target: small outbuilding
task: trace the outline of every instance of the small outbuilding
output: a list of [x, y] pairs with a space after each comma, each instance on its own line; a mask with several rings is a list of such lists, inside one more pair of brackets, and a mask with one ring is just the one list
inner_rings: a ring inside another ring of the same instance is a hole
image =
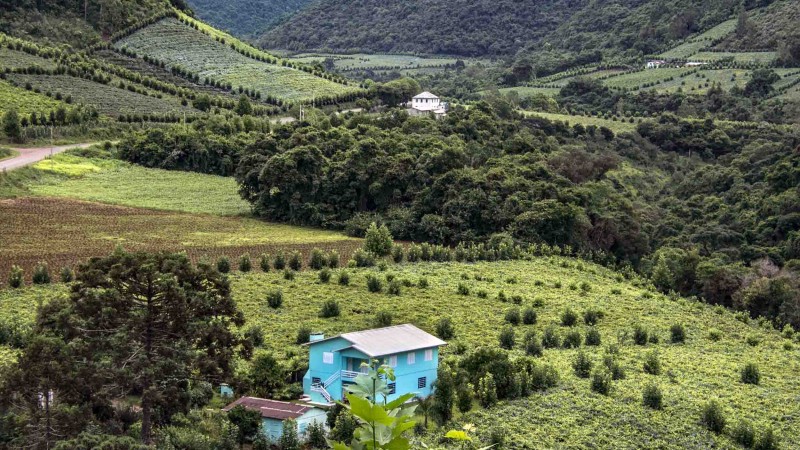
[[324, 428], [326, 424], [326, 412], [319, 408], [287, 402], [250, 397], [242, 397], [222, 409], [227, 412], [240, 405], [249, 410], [260, 412], [262, 419], [262, 425], [261, 430], [264, 436], [273, 443], [281, 437], [283, 430], [283, 421], [293, 418], [297, 424], [299, 436], [304, 436], [309, 426], [315, 422], [320, 423]]

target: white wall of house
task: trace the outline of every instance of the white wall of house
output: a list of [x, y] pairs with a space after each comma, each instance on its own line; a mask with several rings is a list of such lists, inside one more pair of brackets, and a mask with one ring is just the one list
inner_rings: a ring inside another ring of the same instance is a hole
[[423, 111], [432, 111], [438, 109], [441, 105], [441, 100], [438, 98], [423, 98], [421, 99], [412, 99], [412, 108]]

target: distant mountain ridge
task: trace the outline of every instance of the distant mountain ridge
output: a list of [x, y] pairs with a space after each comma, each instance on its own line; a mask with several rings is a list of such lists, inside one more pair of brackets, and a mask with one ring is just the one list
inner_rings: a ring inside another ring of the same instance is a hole
[[187, 0], [197, 17], [218, 28], [224, 29], [239, 37], [250, 37], [264, 32], [303, 8], [314, 0]]

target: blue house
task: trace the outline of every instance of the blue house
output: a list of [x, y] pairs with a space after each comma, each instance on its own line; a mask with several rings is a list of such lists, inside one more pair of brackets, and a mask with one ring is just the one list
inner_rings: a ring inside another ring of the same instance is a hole
[[360, 373], [365, 373], [367, 369], [361, 367], [363, 362], [369, 364], [370, 360], [378, 359], [394, 369], [396, 380], [388, 385], [391, 393], [388, 399], [390, 401], [403, 394], [412, 393], [421, 397], [426, 397], [432, 394], [432, 384], [436, 381], [439, 357], [439, 347], [446, 345], [444, 341], [409, 324], [349, 333], [325, 339], [323, 335], [313, 335], [309, 344], [309, 369], [303, 379], [304, 392], [310, 404], [329, 405], [336, 401], [345, 401], [344, 395]]
[[240, 406], [260, 413], [262, 418], [261, 433], [274, 443], [279, 440], [283, 432], [283, 422], [288, 419], [293, 419], [297, 422], [298, 434], [303, 440], [310, 424], [317, 422], [326, 427], [326, 411], [310, 406], [286, 402], [250, 397], [242, 397], [222, 409], [227, 412], [236, 407]]

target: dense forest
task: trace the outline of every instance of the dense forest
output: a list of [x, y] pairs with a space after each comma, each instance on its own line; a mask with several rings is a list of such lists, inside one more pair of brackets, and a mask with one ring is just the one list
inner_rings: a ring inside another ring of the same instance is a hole
[[310, 3], [310, 0], [270, 0], [248, 1], [189, 0], [192, 10], [196, 13], [197, 17], [217, 27], [228, 31], [237, 36], [257, 36], [303, 8]]

